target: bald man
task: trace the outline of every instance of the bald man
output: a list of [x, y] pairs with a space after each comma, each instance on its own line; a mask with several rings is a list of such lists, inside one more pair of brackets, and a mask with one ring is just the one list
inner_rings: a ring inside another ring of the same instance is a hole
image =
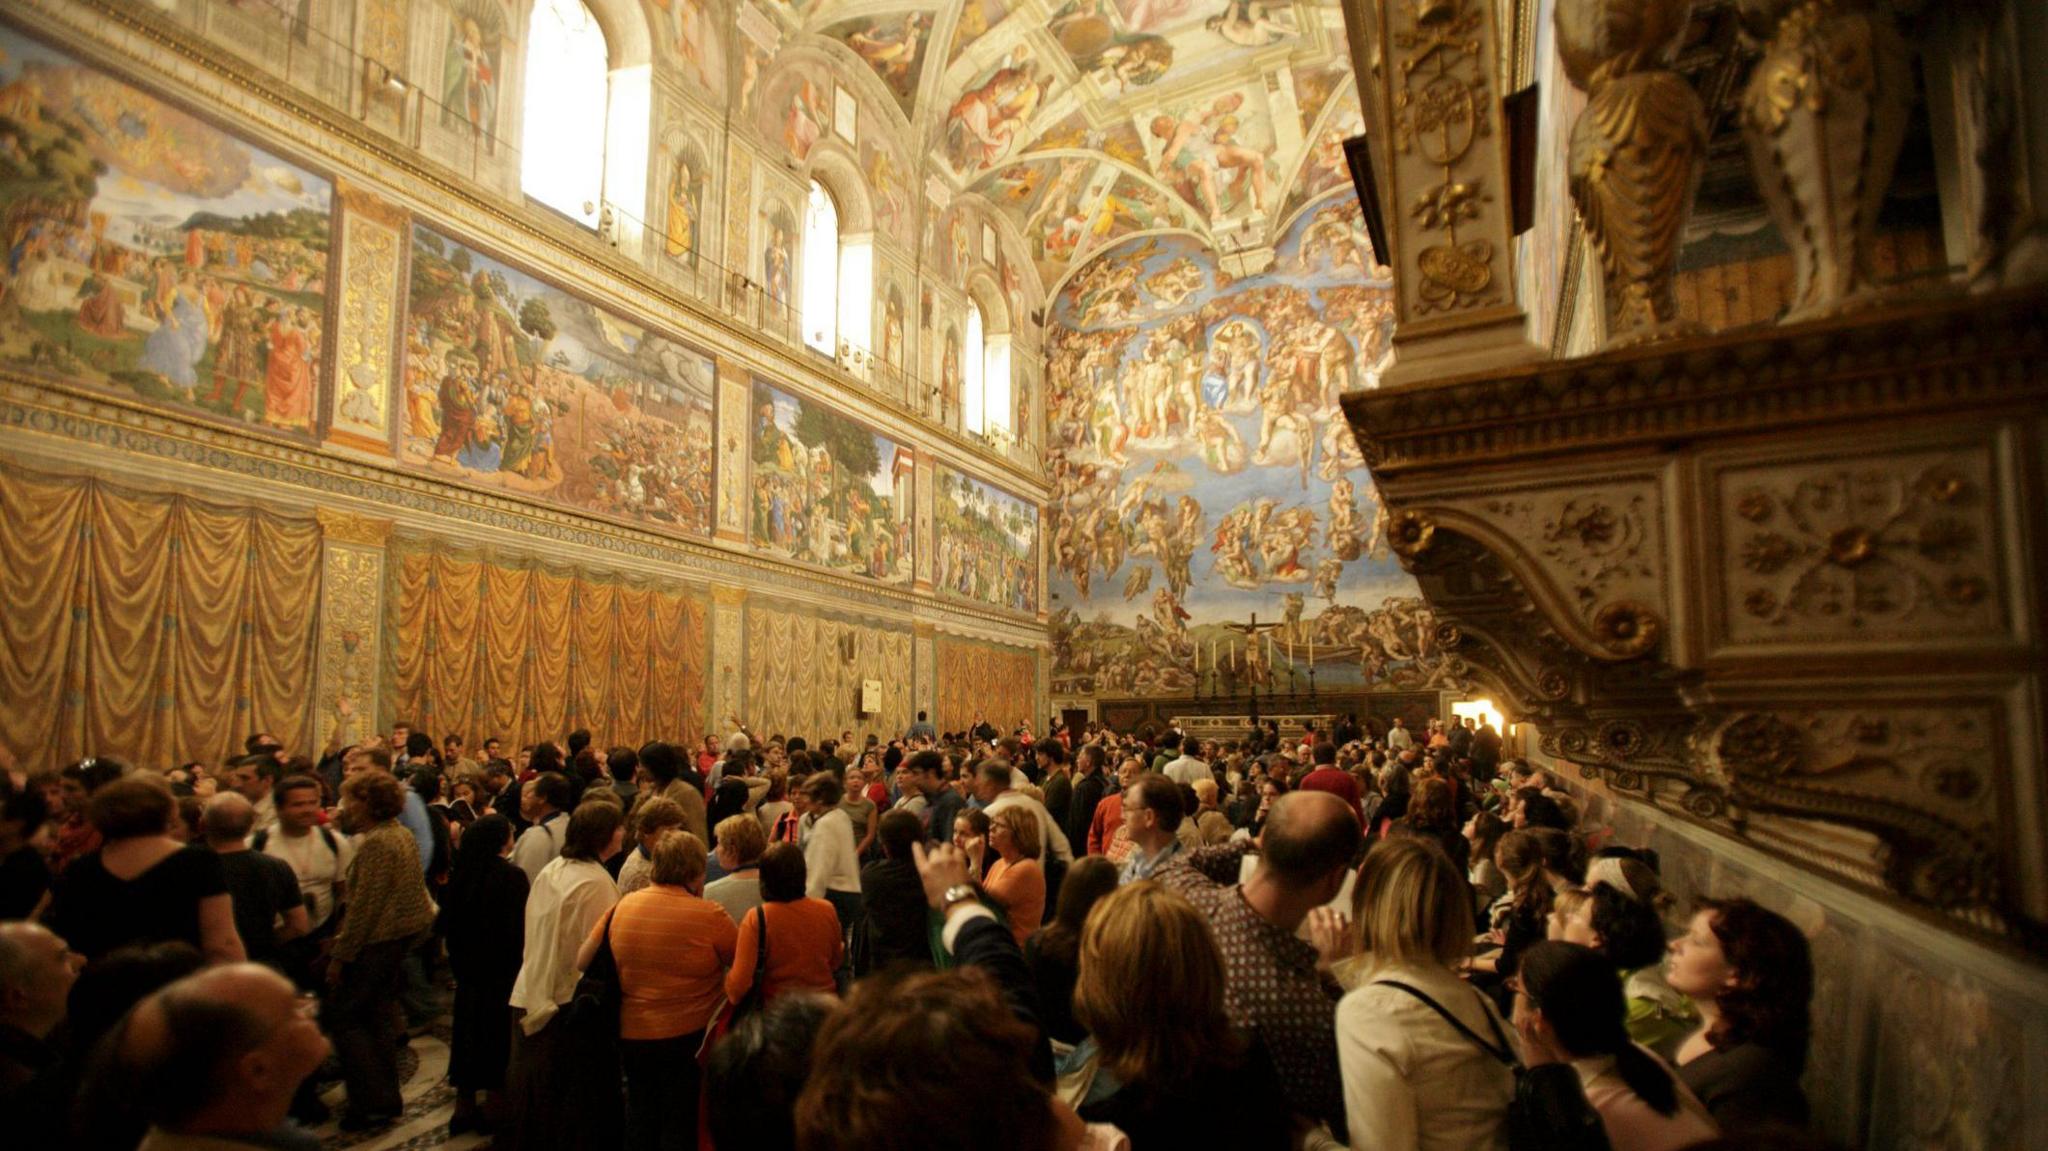
[[287, 979], [262, 965], [242, 963], [209, 968], [176, 982], [140, 1002], [120, 1029], [116, 1063], [108, 1073], [126, 1077], [151, 1127], [136, 1151], [226, 1151], [320, 1146], [317, 1140], [285, 1122], [295, 1090], [326, 1058], [331, 1048], [312, 1017], [310, 997], [302, 997]]
[[295, 873], [287, 862], [247, 847], [255, 822], [256, 808], [243, 794], [230, 790], [215, 794], [202, 811], [201, 828], [207, 845], [220, 856], [234, 911], [235, 924], [249, 959], [284, 969], [281, 944], [308, 932], [308, 911]]
[[[1309, 1120], [1326, 1122], [1341, 1142], [1344, 1129], [1344, 1105], [1335, 1038], [1335, 1009], [1341, 990], [1323, 967], [1342, 945], [1327, 929], [1313, 945], [1299, 934], [1312, 912], [1330, 903], [1341, 891], [1363, 843], [1363, 832], [1356, 816], [1342, 798], [1326, 792], [1292, 792], [1273, 802], [1259, 840], [1204, 847], [1185, 853], [1154, 876], [1163, 885], [1187, 897], [1209, 921], [1226, 963], [1225, 1007], [1233, 1025], [1258, 1038], [1291, 1110]], [[1244, 857], [1256, 847], [1258, 854], [1249, 875], [1239, 883]]]
[[59, 1146], [62, 1118], [68, 1111], [68, 1077], [60, 1066], [58, 1049], [48, 1039], [65, 1018], [68, 995], [85, 958], [71, 951], [64, 940], [39, 924], [19, 921], [0, 922], [0, 1115], [8, 1116], [7, 1137], [24, 1147]]

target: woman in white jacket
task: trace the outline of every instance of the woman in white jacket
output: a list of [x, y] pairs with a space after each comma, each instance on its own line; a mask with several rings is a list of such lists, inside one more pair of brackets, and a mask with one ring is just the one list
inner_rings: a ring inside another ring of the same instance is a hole
[[1514, 1033], [1484, 996], [1458, 976], [1457, 967], [1470, 955], [1474, 928], [1471, 888], [1438, 846], [1418, 839], [1392, 838], [1375, 846], [1361, 870], [1355, 903], [1363, 972], [1358, 983], [1340, 1002], [1335, 1020], [1351, 1147], [1356, 1151], [1486, 1151], [1506, 1148], [1508, 1108], [1514, 1094]]

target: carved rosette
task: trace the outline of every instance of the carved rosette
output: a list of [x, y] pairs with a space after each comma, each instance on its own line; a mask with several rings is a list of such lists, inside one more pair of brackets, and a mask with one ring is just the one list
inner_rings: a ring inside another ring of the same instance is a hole
[[1795, 258], [1796, 286], [1784, 322], [1815, 318], [1854, 306], [1875, 291], [1872, 251], [1878, 214], [1904, 139], [1914, 88], [1909, 47], [1887, 18], [1861, 0], [1739, 0], [1738, 9], [1745, 28], [1767, 43], [1742, 99], [1743, 129], [1759, 189]]
[[1567, 76], [1589, 94], [1589, 101], [1570, 131], [1567, 167], [1570, 191], [1601, 262], [1610, 345], [1622, 345], [1683, 334], [1697, 327], [1681, 322], [1673, 282], [1680, 238], [1698, 185], [1708, 134], [1703, 105], [1690, 84], [1668, 67], [1689, 19], [1691, 0], [1563, 0], [1554, 11], [1558, 52]]

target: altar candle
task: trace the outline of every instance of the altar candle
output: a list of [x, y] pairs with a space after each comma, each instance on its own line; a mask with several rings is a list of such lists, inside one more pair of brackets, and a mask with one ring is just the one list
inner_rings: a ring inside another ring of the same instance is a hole
[[1307, 657], [1308, 667], [1312, 670], [1315, 664], [1314, 649], [1314, 642], [1312, 638], [1306, 643], [1307, 651]]

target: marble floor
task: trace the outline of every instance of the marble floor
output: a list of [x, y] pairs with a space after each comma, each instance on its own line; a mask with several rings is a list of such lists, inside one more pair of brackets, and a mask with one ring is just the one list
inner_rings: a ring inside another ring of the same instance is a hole
[[[453, 1091], [446, 1078], [449, 1056], [449, 1023], [445, 1017], [435, 1022], [427, 1032], [412, 1039], [400, 1058], [405, 1108], [399, 1120], [393, 1125], [366, 1133], [342, 1133], [333, 1121], [315, 1129], [327, 1151], [418, 1151], [429, 1148], [451, 1151], [475, 1151], [490, 1144], [487, 1136], [467, 1134], [451, 1138], [446, 1127], [453, 1110]], [[338, 1081], [323, 1092], [323, 1098], [338, 1117], [345, 1103], [345, 1092]]]

